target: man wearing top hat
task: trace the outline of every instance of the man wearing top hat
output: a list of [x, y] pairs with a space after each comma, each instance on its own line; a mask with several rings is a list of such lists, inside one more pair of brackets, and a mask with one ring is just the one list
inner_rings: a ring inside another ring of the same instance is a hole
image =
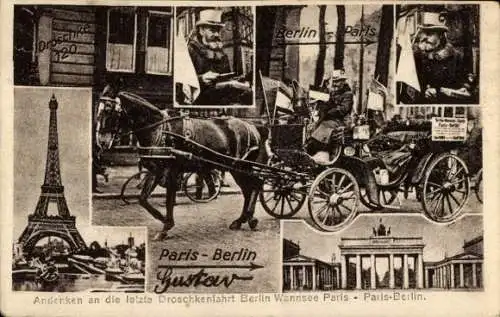
[[327, 151], [332, 145], [331, 137], [333, 132], [340, 127], [348, 126], [353, 106], [353, 94], [351, 89], [347, 83], [345, 75], [343, 70], [333, 70], [330, 76], [323, 80], [322, 89], [329, 94], [329, 100], [326, 102], [319, 101], [318, 107], [319, 113], [319, 118], [318, 123], [312, 134], [307, 146], [307, 151], [311, 154]]
[[420, 26], [413, 45], [416, 68], [421, 88], [420, 95], [416, 98], [415, 103], [469, 103], [474, 97], [474, 79], [472, 75], [466, 73], [463, 60], [463, 54], [452, 45], [447, 39], [446, 12], [423, 12]]
[[222, 75], [231, 73], [230, 63], [228, 57], [223, 50], [223, 45], [221, 37], [221, 32], [224, 26], [222, 22], [222, 11], [213, 9], [205, 9], [200, 12], [199, 19], [196, 24], [196, 28], [188, 40], [188, 51], [200, 83], [200, 94], [196, 101], [196, 104], [211, 104], [219, 99], [216, 93], [212, 89], [218, 81]]

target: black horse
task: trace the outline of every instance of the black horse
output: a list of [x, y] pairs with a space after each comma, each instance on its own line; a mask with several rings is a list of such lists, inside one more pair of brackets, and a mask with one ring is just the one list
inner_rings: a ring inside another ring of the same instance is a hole
[[[174, 144], [167, 132], [188, 137], [193, 141], [207, 148], [227, 156], [263, 163], [267, 162], [267, 156], [263, 142], [265, 138], [265, 133], [260, 133], [256, 126], [237, 118], [232, 117], [212, 119], [187, 118], [182, 116], [171, 117], [146, 100], [134, 94], [116, 89], [108, 85], [101, 94], [96, 116], [96, 139], [99, 146], [108, 150], [120, 129], [128, 128], [135, 135], [141, 147], [157, 147], [172, 146], [176, 149], [189, 152], [190, 148], [185, 144]], [[139, 200], [141, 205], [155, 218], [163, 223], [163, 229], [156, 235], [155, 239], [160, 240], [167, 237], [167, 233], [174, 225], [173, 211], [178, 182], [178, 176], [185, 172], [194, 171], [199, 173], [208, 172], [214, 167], [210, 163], [198, 164], [189, 164], [188, 162], [152, 159], [142, 159], [143, 166], [151, 172], [144, 183]], [[235, 230], [240, 229], [243, 223], [248, 223], [251, 230], [256, 228], [258, 220], [253, 217], [257, 196], [263, 185], [263, 180], [257, 176], [242, 170], [229, 170], [242, 191], [244, 201], [241, 215], [231, 223], [230, 229]], [[147, 201], [158, 184], [166, 188], [166, 213], [165, 217]]]

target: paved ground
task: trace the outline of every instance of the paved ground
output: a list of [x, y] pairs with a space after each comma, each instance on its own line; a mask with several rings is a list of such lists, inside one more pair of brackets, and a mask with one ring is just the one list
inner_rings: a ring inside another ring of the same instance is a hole
[[[98, 195], [93, 199], [92, 224], [97, 225], [124, 226], [147, 226], [149, 239], [148, 250], [150, 266], [148, 275], [149, 279], [148, 290], [153, 291], [155, 286], [160, 284], [158, 280], [165, 271], [157, 269], [158, 265], [172, 264], [187, 265], [221, 265], [247, 265], [251, 262], [265, 267], [252, 271], [240, 268], [232, 269], [205, 269], [206, 273], [217, 274], [221, 277], [235, 273], [241, 276], [253, 276], [253, 280], [235, 281], [228, 287], [207, 288], [202, 286], [168, 288], [169, 292], [208, 292], [215, 293], [226, 292], [230, 293], [247, 292], [279, 292], [281, 269], [281, 243], [279, 233], [279, 220], [268, 215], [258, 203], [255, 215], [259, 223], [256, 231], [251, 231], [246, 224], [242, 231], [232, 231], [228, 228], [230, 223], [239, 216], [243, 202], [241, 195], [237, 194], [238, 190], [230, 178], [226, 179], [231, 186], [223, 189], [225, 193], [212, 202], [195, 204], [186, 197], [178, 196], [177, 205], [174, 210], [176, 225], [170, 232], [168, 239], [160, 242], [152, 241], [153, 236], [161, 229], [161, 223], [154, 219], [133, 200], [129, 205], [118, 199], [116, 193], [126, 178], [138, 170], [131, 167], [120, 170], [110, 170], [110, 181], [99, 188], [106, 192]], [[213, 260], [218, 248], [231, 252], [237, 252], [245, 249], [256, 252], [257, 257], [243, 260], [236, 256], [230, 261]], [[401, 214], [418, 213], [423, 209], [411, 194], [408, 200], [401, 198], [402, 205], [400, 210], [386, 209], [380, 213], [392, 213], [397, 212]], [[482, 213], [482, 207], [473, 194], [464, 209], [464, 213]], [[200, 269], [174, 269], [172, 277], [180, 275], [186, 277], [191, 273], [196, 273]], [[303, 219], [310, 223], [310, 219], [306, 205], [296, 214], [295, 219]], [[159, 195], [150, 200], [160, 211], [164, 212], [164, 199]], [[160, 254], [168, 252], [173, 257], [160, 259]], [[193, 257], [196, 250], [199, 254], [196, 259], [186, 260], [186, 257]], [[371, 212], [362, 206], [359, 213]], [[123, 176], [124, 171], [130, 173]], [[180, 252], [185, 252], [181, 257]]]

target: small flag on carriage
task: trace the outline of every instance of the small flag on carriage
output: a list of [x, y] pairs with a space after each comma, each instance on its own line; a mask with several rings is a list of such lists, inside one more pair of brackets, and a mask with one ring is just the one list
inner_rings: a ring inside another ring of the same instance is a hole
[[287, 113], [292, 113], [294, 112], [292, 102], [291, 94], [281, 85], [279, 85], [276, 92], [276, 97], [275, 104], [276, 110]]
[[175, 93], [181, 95], [183, 100], [176, 100], [185, 104], [192, 104], [196, 99], [200, 93], [200, 85], [197, 74], [188, 51], [187, 45], [183, 36], [176, 36], [175, 45], [175, 57], [174, 69], [176, 89], [180, 88], [183, 94]]
[[309, 98], [313, 100], [311, 101], [319, 101], [328, 102], [330, 97], [331, 96], [327, 93], [322, 92], [313, 90], [309, 90]]
[[378, 111], [384, 111], [384, 107], [387, 94], [387, 88], [377, 80], [373, 79], [370, 84], [368, 88], [367, 106], [365, 107], [368, 109]]

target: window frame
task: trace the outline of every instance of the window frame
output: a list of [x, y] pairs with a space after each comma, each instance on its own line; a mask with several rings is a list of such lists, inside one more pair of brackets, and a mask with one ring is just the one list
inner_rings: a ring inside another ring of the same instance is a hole
[[136, 68], [137, 64], [136, 62], [137, 44], [138, 22], [138, 15], [135, 9], [130, 10], [134, 15], [134, 38], [132, 46], [132, 69], [112, 69], [108, 68], [109, 46], [110, 45], [109, 41], [110, 33], [110, 14], [112, 10], [118, 10], [121, 8], [109, 8], [107, 11], [107, 18], [106, 41], [106, 59], [105, 61], [106, 71], [111, 72], [134, 73], [136, 72]]
[[[144, 67], [144, 71], [146, 74], [157, 75], [172, 75], [173, 71], [173, 43], [174, 29], [173, 31], [174, 16], [172, 12], [152, 10], [148, 10], [148, 13], [146, 19], [145, 42]], [[168, 60], [169, 64], [168, 71], [164, 73], [162, 72], [149, 71], [147, 68], [148, 54], [149, 27], [150, 15], [168, 16], [170, 18], [169, 29], [169, 41], [168, 45], [169, 47]]]

